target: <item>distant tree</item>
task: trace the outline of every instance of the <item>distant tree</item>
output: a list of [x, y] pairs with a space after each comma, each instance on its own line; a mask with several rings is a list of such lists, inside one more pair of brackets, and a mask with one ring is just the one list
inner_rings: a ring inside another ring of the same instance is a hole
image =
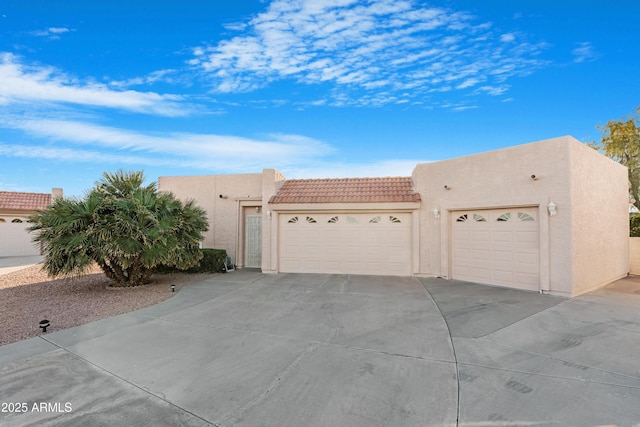
[[630, 197], [634, 200], [634, 205], [640, 209], [640, 106], [634, 114], [623, 118], [619, 121], [611, 120], [604, 126], [597, 128], [602, 131], [602, 136], [599, 143], [590, 143], [589, 145], [596, 149], [601, 151], [610, 158], [617, 161], [628, 168], [629, 184]]
[[196, 265], [202, 256], [199, 247], [203, 232], [209, 228], [205, 212], [192, 201], [182, 203], [171, 194], [159, 192], [155, 182], [143, 187], [144, 176], [142, 172], [125, 172], [121, 170], [115, 173], [104, 173], [102, 179], [81, 199], [56, 199], [51, 206], [29, 218], [33, 224], [29, 229], [36, 234], [33, 241], [42, 245], [45, 257], [44, 266], [49, 275], [54, 276], [83, 273], [95, 262], [115, 286], [124, 287], [146, 284], [155, 268], [160, 265], [173, 266], [183, 269]]

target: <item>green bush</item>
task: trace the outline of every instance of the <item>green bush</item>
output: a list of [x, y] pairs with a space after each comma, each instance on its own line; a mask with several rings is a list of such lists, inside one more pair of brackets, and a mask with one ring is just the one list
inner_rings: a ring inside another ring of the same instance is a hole
[[225, 272], [224, 265], [227, 255], [226, 250], [222, 249], [200, 249], [203, 256], [198, 265], [185, 270], [181, 270], [174, 267], [162, 266], [155, 270], [159, 273], [174, 273], [178, 272], [197, 273], [216, 273]]
[[186, 271], [188, 272], [199, 273], [207, 272], [208, 273], [213, 273], [224, 272], [224, 262], [227, 256], [226, 250], [222, 249], [201, 249], [203, 256], [202, 260], [200, 262], [199, 266], [193, 267]]
[[635, 214], [631, 216], [630, 217], [630, 237], [640, 237], [640, 214]]

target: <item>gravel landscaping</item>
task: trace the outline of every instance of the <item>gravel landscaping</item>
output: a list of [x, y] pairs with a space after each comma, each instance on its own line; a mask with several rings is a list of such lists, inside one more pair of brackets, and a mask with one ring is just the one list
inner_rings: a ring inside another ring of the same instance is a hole
[[176, 285], [176, 293], [182, 286], [207, 279], [214, 274], [179, 274], [153, 275], [151, 284], [133, 288], [108, 288], [111, 282], [97, 267], [88, 274], [78, 277], [52, 279], [44, 272], [41, 264], [0, 276], [0, 341], [1, 345], [33, 337], [42, 334], [39, 324], [40, 320], [47, 319], [51, 324], [47, 333], [132, 311], [156, 304], [172, 296], [170, 285]]

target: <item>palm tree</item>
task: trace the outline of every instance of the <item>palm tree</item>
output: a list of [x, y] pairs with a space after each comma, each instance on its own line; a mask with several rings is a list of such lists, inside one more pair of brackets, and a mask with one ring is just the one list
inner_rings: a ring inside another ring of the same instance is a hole
[[113, 282], [113, 286], [137, 286], [147, 283], [155, 268], [160, 265], [174, 266], [183, 270], [195, 265], [202, 257], [198, 247], [203, 233], [209, 228], [205, 212], [191, 200], [183, 203], [175, 198], [172, 194], [159, 192], [155, 182], [143, 187], [144, 176], [142, 172], [125, 172], [121, 170], [115, 173], [104, 173], [103, 177], [83, 199], [56, 199], [48, 209], [40, 211], [29, 219], [34, 224], [28, 229], [36, 234], [33, 241], [42, 245], [45, 258], [44, 267], [51, 276], [81, 274], [95, 262]]

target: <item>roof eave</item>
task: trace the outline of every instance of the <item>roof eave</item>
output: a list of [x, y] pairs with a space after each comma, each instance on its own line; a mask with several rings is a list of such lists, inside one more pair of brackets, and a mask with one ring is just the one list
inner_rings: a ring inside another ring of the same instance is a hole
[[401, 211], [405, 210], [408, 211], [420, 209], [420, 201], [403, 202], [374, 202], [370, 203], [356, 202], [346, 202], [338, 203], [334, 202], [324, 203], [269, 203], [269, 208], [274, 211], [357, 211]]

